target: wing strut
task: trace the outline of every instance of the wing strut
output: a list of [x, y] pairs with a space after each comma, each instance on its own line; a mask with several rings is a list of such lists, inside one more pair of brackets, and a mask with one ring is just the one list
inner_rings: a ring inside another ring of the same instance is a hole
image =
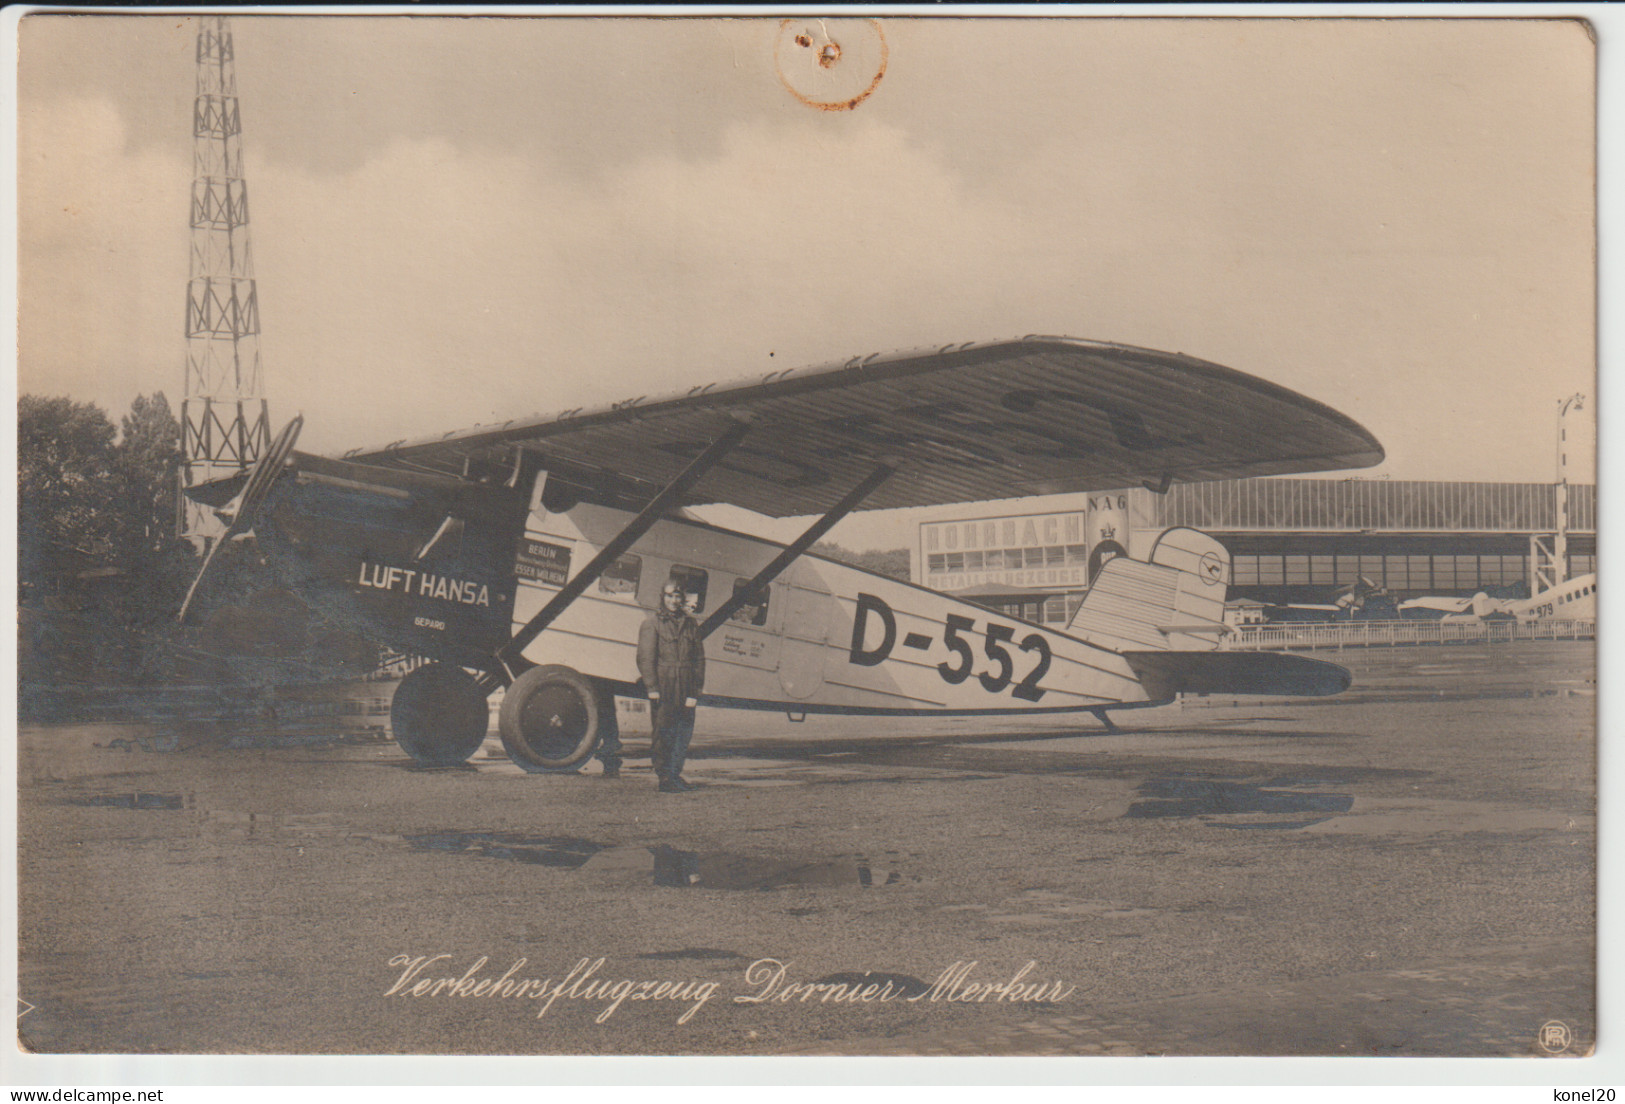
[[566, 583], [559, 592], [495, 654], [503, 673], [492, 672], [480, 680], [483, 689], [492, 678], [500, 684], [512, 677], [510, 665], [569, 605], [691, 489], [694, 484], [729, 453], [749, 431], [750, 424], [736, 421], [651, 501], [585, 566]]
[[832, 527], [849, 513], [896, 471], [895, 467], [883, 464], [876, 467], [872, 472], [776, 557], [744, 586], [737, 588], [732, 596], [715, 610], [700, 627], [700, 639], [706, 638], [724, 623], [740, 607], [755, 601], [762, 590]]

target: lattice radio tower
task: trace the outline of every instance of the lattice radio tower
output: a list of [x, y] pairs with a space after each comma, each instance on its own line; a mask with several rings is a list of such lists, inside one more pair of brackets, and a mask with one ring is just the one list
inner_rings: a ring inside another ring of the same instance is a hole
[[[182, 407], [182, 485], [187, 486], [238, 473], [251, 466], [269, 445], [268, 407], [263, 392], [257, 297], [248, 232], [249, 208], [242, 156], [241, 129], [231, 31], [225, 16], [201, 16], [196, 47], [197, 72], [193, 119], [194, 171], [190, 207], [190, 267], [186, 312], [186, 382]], [[204, 549], [224, 528], [211, 509], [181, 496], [180, 533]]]

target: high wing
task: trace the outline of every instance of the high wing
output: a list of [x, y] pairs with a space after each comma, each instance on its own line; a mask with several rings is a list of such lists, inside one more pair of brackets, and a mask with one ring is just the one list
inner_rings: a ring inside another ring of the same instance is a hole
[[475, 428], [344, 454], [356, 462], [454, 475], [510, 462], [518, 445], [549, 471], [632, 505], [651, 500], [679, 469], [736, 422], [751, 426], [741, 443], [687, 492], [686, 504], [725, 502], [776, 517], [818, 514], [882, 464], [897, 470], [865, 500], [864, 509], [929, 505], [1184, 482], [1364, 467], [1381, 462], [1384, 450], [1367, 430], [1335, 410], [1275, 384], [1184, 355], [1062, 337], [1030, 337], [997, 343], [957, 345], [777, 372], [755, 379]]
[[1444, 597], [1424, 596], [1400, 602], [1397, 607], [1401, 612], [1412, 609], [1421, 609], [1445, 613], [1458, 613], [1472, 608], [1475, 600], [1470, 597]]

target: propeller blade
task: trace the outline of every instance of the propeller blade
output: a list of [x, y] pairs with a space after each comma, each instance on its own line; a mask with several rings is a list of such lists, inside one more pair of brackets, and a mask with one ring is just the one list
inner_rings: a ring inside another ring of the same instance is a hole
[[188, 590], [177, 617], [178, 623], [185, 624], [192, 601], [214, 558], [225, 542], [224, 538], [214, 542], [206, 556], [204, 561]]
[[285, 427], [250, 471], [242, 490], [235, 500], [235, 506], [216, 513], [229, 523], [211, 548], [187, 592], [177, 617], [178, 622], [184, 624], [194, 598], [216, 555], [229, 540], [250, 528], [259, 509], [286, 465], [303, 426], [303, 415], [297, 415]]
[[249, 478], [239, 498], [223, 538], [236, 535], [250, 528], [258, 511], [276, 480], [281, 474], [302, 429], [303, 415], [298, 415], [285, 427], [251, 471]]

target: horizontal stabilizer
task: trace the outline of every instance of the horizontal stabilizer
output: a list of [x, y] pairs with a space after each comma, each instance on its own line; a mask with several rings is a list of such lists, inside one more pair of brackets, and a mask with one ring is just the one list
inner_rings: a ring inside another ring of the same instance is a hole
[[1347, 689], [1351, 681], [1350, 672], [1338, 665], [1297, 655], [1268, 652], [1228, 652], [1132, 651], [1122, 653], [1152, 700], [1168, 698], [1180, 693], [1318, 696], [1334, 695]]

